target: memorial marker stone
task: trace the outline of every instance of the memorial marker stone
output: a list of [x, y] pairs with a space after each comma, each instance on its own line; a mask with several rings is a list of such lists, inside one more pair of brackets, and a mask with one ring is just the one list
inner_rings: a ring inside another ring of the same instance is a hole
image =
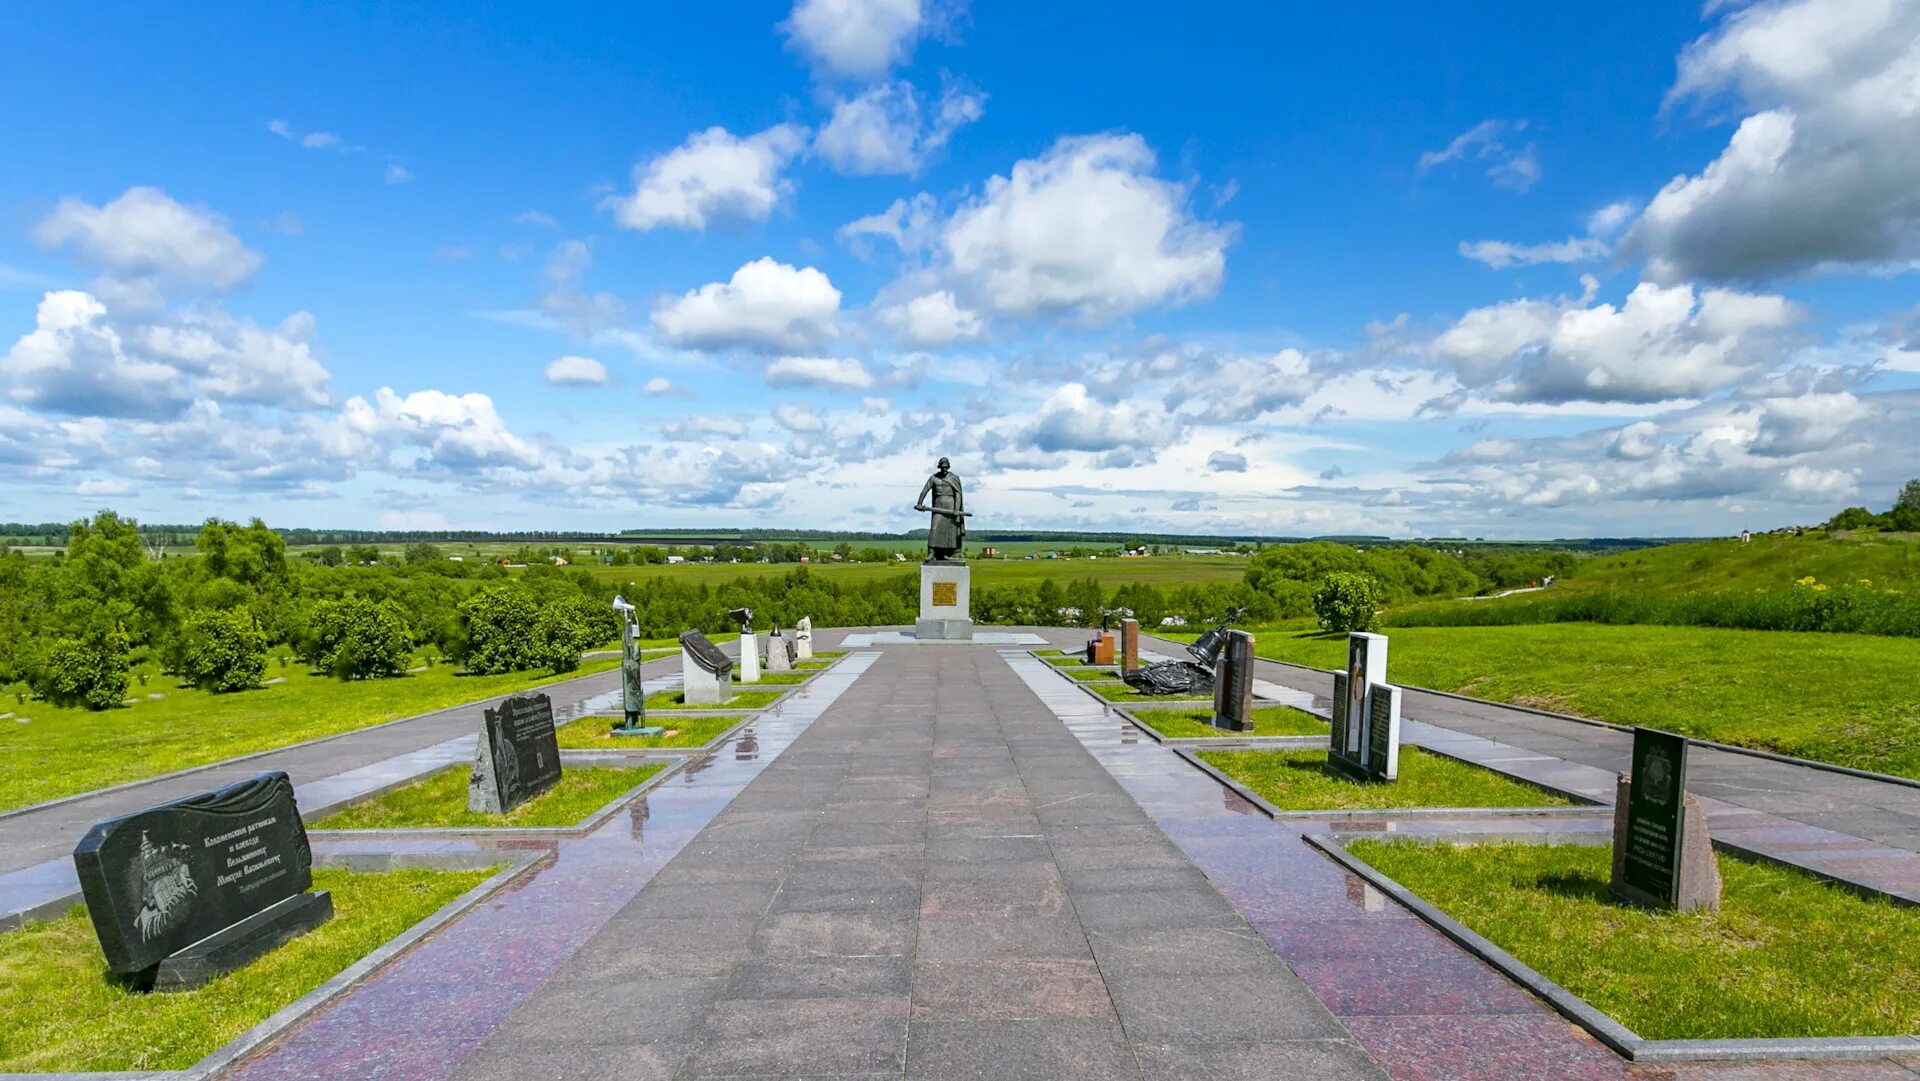
[[1122, 621], [1120, 634], [1121, 646], [1121, 670], [1123, 675], [1138, 670], [1140, 666], [1139, 653], [1139, 623], [1137, 619], [1127, 618]]
[[1329, 750], [1329, 763], [1357, 775], [1369, 777], [1367, 745], [1371, 696], [1386, 684], [1388, 640], [1384, 635], [1356, 632], [1350, 634], [1348, 662], [1344, 673], [1336, 673]]
[[1369, 695], [1365, 753], [1363, 767], [1370, 780], [1396, 781], [1400, 746], [1401, 688], [1390, 685], [1381, 685], [1373, 688]]
[[1617, 779], [1611, 893], [1618, 899], [1642, 905], [1687, 910], [1719, 908], [1721, 884], [1702, 805], [1685, 791], [1687, 740], [1681, 735], [1635, 727], [1630, 774]]
[[683, 701], [689, 705], [712, 705], [723, 704], [731, 699], [733, 660], [721, 651], [699, 630], [688, 630], [679, 636], [683, 662]]
[[1255, 638], [1248, 632], [1235, 630], [1229, 632], [1215, 671], [1212, 726], [1232, 731], [1252, 731], [1252, 717], [1253, 647]]
[[787, 639], [779, 630], [776, 624], [767, 641], [767, 663], [766, 667], [769, 672], [789, 672], [793, 670], [793, 658]]
[[311, 852], [288, 775], [278, 771], [95, 825], [74, 850], [73, 859], [90, 918], [111, 971], [130, 978], [135, 985], [166, 990], [191, 988], [238, 967], [331, 918], [333, 905], [327, 892], [311, 893]]
[[1108, 665], [1114, 663], [1115, 645], [1114, 635], [1108, 631], [1100, 631], [1089, 641], [1087, 663], [1093, 665]]
[[483, 725], [469, 781], [468, 810], [481, 813], [505, 813], [550, 789], [561, 779], [561, 767], [550, 698], [544, 692], [510, 696], [496, 708], [483, 711]]
[[810, 617], [802, 617], [796, 625], [794, 640], [796, 660], [807, 660], [813, 658], [812, 639], [812, 626]]

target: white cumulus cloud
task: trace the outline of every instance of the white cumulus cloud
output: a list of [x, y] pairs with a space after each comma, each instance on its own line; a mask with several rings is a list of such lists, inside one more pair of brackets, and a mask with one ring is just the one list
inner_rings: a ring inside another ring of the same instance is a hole
[[977, 314], [960, 307], [950, 290], [938, 290], [880, 310], [876, 318], [905, 342], [916, 347], [934, 348], [977, 338], [984, 332], [984, 326]]
[[621, 226], [645, 231], [664, 226], [698, 230], [718, 220], [765, 220], [792, 187], [781, 171], [805, 147], [806, 129], [783, 123], [751, 136], [738, 137], [717, 126], [690, 135], [685, 144], [634, 167], [634, 192], [608, 197], [602, 204]]
[[806, 350], [834, 337], [841, 295], [823, 272], [811, 267], [798, 268], [764, 257], [741, 266], [726, 283], [708, 283], [658, 307], [652, 314], [653, 323], [672, 344], [705, 349], [744, 348], [772, 351]]
[[1070, 315], [1096, 324], [1154, 304], [1178, 305], [1213, 294], [1224, 276], [1226, 248], [1234, 231], [1193, 217], [1187, 187], [1154, 176], [1155, 156], [1142, 137], [1130, 134], [1062, 138], [1040, 158], [1018, 161], [1008, 176], [991, 178], [982, 197], [960, 208], [945, 225], [940, 241], [951, 273], [965, 298], [1004, 314], [1027, 316], [1043, 314]]
[[884, 74], [892, 67], [907, 61], [918, 38], [929, 28], [926, 18], [930, 13], [920, 0], [798, 0], [781, 29], [786, 33], [790, 47], [802, 53], [818, 70], [852, 79], [870, 79]]
[[977, 120], [983, 114], [984, 96], [950, 79], [930, 116], [923, 117], [919, 93], [905, 81], [878, 84], [851, 98], [835, 100], [830, 118], [815, 137], [814, 151], [843, 175], [917, 174], [929, 158], [945, 146], [959, 127]]
[[558, 386], [607, 386], [611, 381], [605, 365], [595, 359], [574, 355], [566, 355], [555, 359], [545, 366], [543, 376], [547, 383]]
[[154, 187], [134, 187], [101, 207], [73, 198], [62, 198], [51, 215], [36, 226], [33, 237], [46, 248], [70, 246], [83, 262], [124, 278], [182, 281], [225, 290], [245, 280], [261, 265], [262, 257], [241, 242], [221, 216], [207, 209], [182, 205]]
[[782, 356], [769, 364], [764, 377], [770, 386], [797, 386], [847, 390], [865, 390], [874, 387], [878, 381], [860, 360], [849, 358]]

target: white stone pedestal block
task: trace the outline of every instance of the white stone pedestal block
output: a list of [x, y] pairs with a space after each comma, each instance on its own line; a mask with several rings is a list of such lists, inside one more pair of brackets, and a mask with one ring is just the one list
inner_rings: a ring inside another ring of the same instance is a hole
[[739, 639], [739, 681], [742, 685], [760, 682], [761, 660], [758, 634], [742, 634]]
[[683, 647], [682, 651], [683, 667], [683, 680], [682, 693], [684, 702], [689, 705], [722, 705], [731, 698], [731, 666], [727, 666], [718, 674], [710, 672], [704, 667]]
[[973, 636], [970, 614], [970, 567], [963, 562], [948, 563], [922, 563], [921, 569], [919, 617], [915, 629], [915, 638], [922, 640], [971, 640]]

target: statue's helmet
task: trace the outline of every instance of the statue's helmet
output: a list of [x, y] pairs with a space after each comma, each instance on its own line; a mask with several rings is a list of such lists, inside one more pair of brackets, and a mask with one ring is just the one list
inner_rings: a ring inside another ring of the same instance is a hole
[[950, 468], [950, 459], [943, 457], [938, 460], [938, 469], [945, 470]]

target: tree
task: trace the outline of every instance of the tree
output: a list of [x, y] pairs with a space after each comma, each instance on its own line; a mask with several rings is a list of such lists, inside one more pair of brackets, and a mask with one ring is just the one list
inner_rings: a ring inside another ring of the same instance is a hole
[[204, 610], [191, 614], [184, 624], [177, 668], [185, 681], [200, 689], [218, 693], [242, 690], [257, 686], [264, 675], [267, 657], [267, 639], [246, 611], [236, 610]]
[[1312, 597], [1313, 608], [1323, 627], [1333, 632], [1365, 631], [1372, 625], [1380, 600], [1378, 585], [1371, 576], [1359, 573], [1336, 571], [1323, 576]]
[[245, 528], [210, 517], [202, 526], [195, 543], [203, 554], [209, 573], [258, 589], [269, 583], [286, 580], [285, 540], [256, 517]]
[[1878, 523], [1878, 517], [1866, 508], [1857, 506], [1846, 508], [1834, 516], [1827, 524], [1827, 528], [1834, 531], [1867, 529], [1875, 527]]
[[105, 710], [123, 704], [131, 679], [127, 636], [117, 628], [99, 630], [83, 638], [63, 638], [55, 640], [48, 649], [32, 684], [34, 692], [60, 706], [82, 705], [91, 710]]
[[421, 541], [408, 544], [404, 550], [404, 559], [409, 564], [421, 564], [441, 561], [443, 557], [440, 549], [436, 545]]
[[1895, 502], [1893, 509], [1897, 511], [1903, 509], [1920, 510], [1920, 477], [1907, 481]]
[[531, 669], [539, 665], [541, 645], [535, 639], [539, 629], [540, 613], [532, 595], [526, 588], [516, 583], [486, 588], [460, 603], [458, 610], [463, 634], [459, 656], [468, 671], [478, 674], [491, 674]]
[[352, 594], [336, 600], [322, 600], [313, 606], [301, 645], [301, 656], [313, 666], [340, 679], [386, 678], [402, 675], [406, 671], [414, 642], [406, 610], [392, 600], [374, 601]]
[[1887, 516], [1893, 529], [1902, 532], [1920, 532], [1920, 479], [1914, 479], [1907, 482]]

